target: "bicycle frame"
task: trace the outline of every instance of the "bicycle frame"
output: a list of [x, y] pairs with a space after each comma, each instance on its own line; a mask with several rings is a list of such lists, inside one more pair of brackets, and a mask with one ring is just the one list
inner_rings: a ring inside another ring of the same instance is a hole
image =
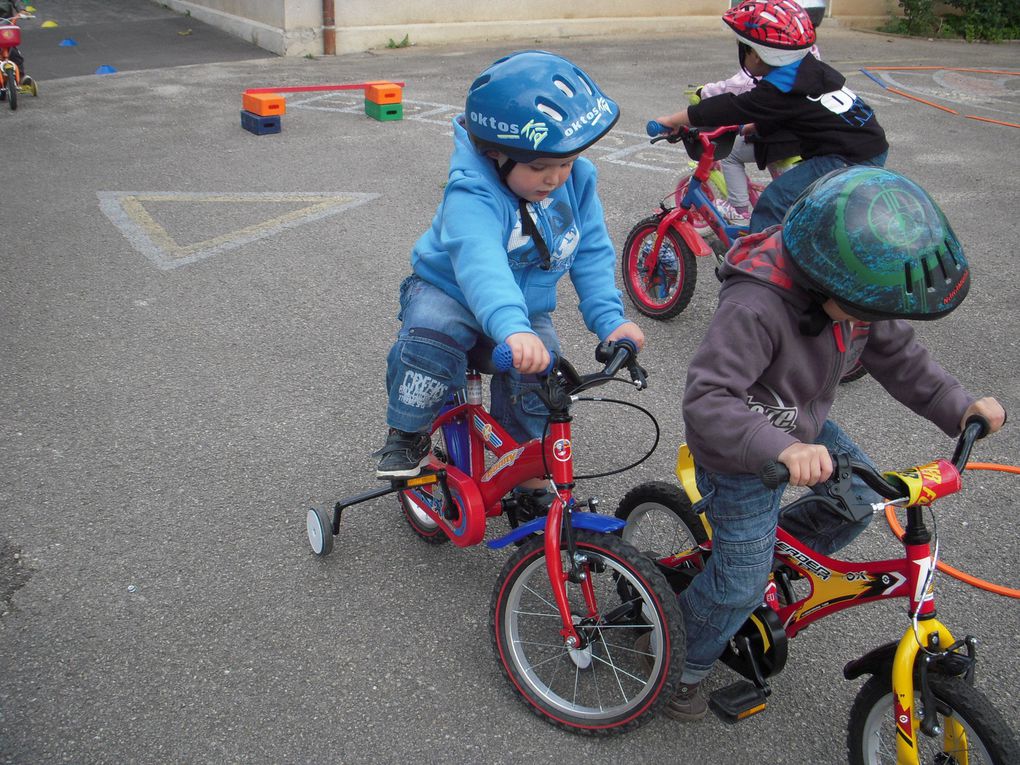
[[724, 220], [703, 188], [704, 184], [708, 183], [715, 166], [715, 155], [716, 147], [712, 140], [727, 133], [736, 131], [738, 126], [723, 126], [707, 132], [699, 132], [697, 137], [702, 149], [696, 167], [692, 174], [685, 193], [674, 208], [667, 210], [663, 207], [663, 213], [656, 230], [656, 236], [649, 259], [648, 271], [654, 273], [665, 234], [670, 228], [674, 229], [695, 255], [701, 257], [714, 255], [714, 251], [698, 231], [692, 218], [695, 213], [705, 221], [727, 250], [736, 238], [747, 233], [747, 228], [733, 225]]
[[[963, 645], [972, 653], [971, 640], [958, 644], [948, 629], [936, 617], [934, 578], [936, 569], [931, 546], [931, 537], [923, 522], [923, 508], [939, 497], [954, 493], [961, 488], [960, 473], [950, 461], [942, 460], [895, 474], [912, 488], [906, 507], [907, 519], [903, 557], [877, 561], [851, 562], [819, 554], [780, 527], [776, 531], [775, 562], [801, 575], [810, 585], [808, 596], [781, 606], [772, 589], [765, 599], [779, 617], [785, 637], [792, 638], [810, 624], [829, 615], [864, 603], [906, 596], [913, 621], [891, 653], [897, 759], [901, 765], [919, 765], [920, 754], [916, 732], [919, 722], [915, 707], [915, 672], [921, 652], [951, 652]], [[703, 568], [704, 553], [711, 549], [711, 526], [703, 513], [700, 517], [710, 541], [697, 548], [680, 552], [659, 562], [667, 568]], [[693, 481], [693, 463], [688, 450], [682, 448], [676, 471], [693, 502], [699, 497]], [[850, 664], [845, 672], [848, 678], [862, 674], [868, 665], [890, 653], [889, 644]], [[942, 734], [947, 746], [967, 740], [960, 722], [948, 716]], [[765, 637], [768, 626], [757, 622], [756, 627]], [[785, 658], [770, 674], [781, 671]], [[762, 620], [753, 613], [751, 620]], [[816, 496], [806, 501], [819, 501]]]
[[[544, 531], [546, 560], [554, 596], [563, 625], [561, 632], [566, 641], [581, 642], [572, 620], [565, 585], [568, 575], [563, 566], [561, 553], [564, 536], [569, 540], [572, 528], [582, 528], [609, 534], [623, 527], [623, 522], [607, 516], [576, 511], [572, 491], [574, 482], [570, 416], [553, 416], [550, 421], [548, 438], [517, 443], [482, 406], [480, 372], [468, 369], [466, 395], [457, 398], [441, 412], [433, 427], [442, 430], [448, 447], [452, 444], [449, 464], [431, 456], [430, 468], [442, 476], [443, 493], [457, 509], [455, 518], [447, 518], [432, 500], [431, 494], [422, 490], [406, 493], [405, 497], [444, 529], [456, 546], [465, 547], [481, 542], [486, 529], [486, 519], [503, 513], [501, 499], [514, 488], [529, 479], [550, 475], [557, 494], [546, 516], [529, 521], [503, 536], [486, 544], [492, 549], [501, 548], [539, 531]], [[590, 583], [584, 590], [590, 616], [598, 612]], [[493, 454], [496, 459], [489, 468], [485, 468], [485, 452]]]

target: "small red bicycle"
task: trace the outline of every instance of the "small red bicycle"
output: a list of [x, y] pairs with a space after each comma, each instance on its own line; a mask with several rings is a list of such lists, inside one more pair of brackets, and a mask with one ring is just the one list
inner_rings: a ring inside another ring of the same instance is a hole
[[[397, 492], [404, 515], [413, 532], [430, 545], [450, 541], [462, 548], [482, 542], [489, 519], [506, 514], [511, 531], [485, 544], [491, 548], [520, 545], [500, 573], [491, 598], [491, 639], [502, 670], [522, 700], [540, 717], [575, 733], [602, 735], [632, 730], [652, 718], [670, 697], [679, 678], [685, 641], [682, 620], [673, 592], [656, 565], [617, 535], [625, 522], [597, 513], [597, 499], [578, 502], [573, 493], [575, 482], [570, 409], [582, 391], [610, 382], [625, 367], [635, 388], [644, 389], [647, 383], [631, 341], [599, 344], [595, 358], [604, 366], [600, 371], [581, 377], [566, 359], [559, 358], [541, 379], [540, 397], [549, 409], [547, 436], [518, 444], [483, 407], [481, 371], [493, 368], [483, 354], [470, 353], [466, 389], [456, 392], [433, 425], [433, 448], [429, 468], [418, 477], [393, 481], [387, 487], [337, 501], [332, 513], [314, 507], [307, 512], [307, 533], [313, 552], [321, 556], [330, 553], [346, 507]], [[510, 497], [513, 488], [532, 478], [548, 478], [556, 497], [544, 515]], [[508, 345], [492, 352], [496, 371], [507, 371], [513, 364]], [[635, 649], [635, 640], [647, 634], [651, 645], [645, 653]]]
[[[852, 705], [847, 734], [848, 761], [853, 765], [1013, 765], [1020, 762], [1020, 746], [1010, 725], [974, 685], [977, 640], [969, 635], [958, 641], [937, 618], [934, 583], [939, 548], [923, 517], [935, 500], [961, 490], [961, 476], [975, 441], [988, 431], [987, 421], [973, 416], [960, 436], [952, 460], [941, 460], [899, 471], [880, 473], [843, 455], [833, 455], [834, 473], [820, 494], [809, 493], [783, 508], [782, 513], [802, 503], [824, 503], [836, 513], [855, 520], [892, 506], [906, 508], [906, 531], [902, 538], [904, 556], [893, 560], [845, 561], [818, 554], [779, 526], [774, 551], [774, 574], [759, 606], [730, 642], [721, 660], [745, 679], [712, 693], [709, 706], [723, 719], [732, 723], [764, 710], [771, 690], [767, 679], [781, 672], [788, 660], [788, 642], [808, 625], [846, 608], [891, 598], [907, 599], [908, 626], [900, 639], [880, 646], [844, 666], [843, 675], [849, 680], [870, 674]], [[693, 512], [691, 503], [699, 498], [690, 451], [681, 446], [676, 471], [683, 489], [660, 481], [633, 488], [621, 502], [616, 516], [628, 521], [622, 536], [655, 560], [679, 594], [703, 568], [712, 551], [711, 528], [706, 515]], [[850, 481], [855, 474], [890, 503], [864, 507], [855, 505]], [[763, 482], [774, 488], [789, 479], [783, 464], [773, 462], [762, 471]]]
[[20, 94], [38, 95], [38, 86], [32, 78], [27, 76], [22, 80], [20, 69], [15, 59], [16, 51], [21, 42], [21, 31], [17, 23], [17, 18], [32, 18], [26, 14], [19, 14], [11, 18], [0, 18], [0, 101], [6, 100], [12, 111], [17, 109]]
[[[706, 192], [714, 163], [727, 155], [733, 144], [739, 126], [725, 126], [707, 130], [681, 127], [676, 134], [652, 120], [647, 127], [652, 144], [665, 139], [671, 143], [683, 141], [688, 154], [698, 164], [693, 174], [682, 181], [675, 191], [660, 201], [658, 212], [636, 224], [631, 230], [625, 242], [621, 258], [622, 277], [627, 294], [640, 312], [652, 318], [663, 320], [676, 316], [686, 308], [693, 296], [697, 278], [697, 258], [723, 255], [737, 237], [747, 233], [747, 227], [730, 225], [720, 214], [713, 202], [713, 196]], [[715, 249], [703, 235], [706, 224], [717, 240]]]

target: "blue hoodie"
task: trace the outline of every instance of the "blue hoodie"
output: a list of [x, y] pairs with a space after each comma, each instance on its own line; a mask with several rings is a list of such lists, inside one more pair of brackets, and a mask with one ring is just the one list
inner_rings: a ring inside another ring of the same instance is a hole
[[486, 334], [498, 343], [513, 333], [532, 331], [528, 316], [555, 310], [557, 281], [568, 271], [579, 298], [579, 309], [589, 330], [603, 339], [625, 321], [620, 291], [615, 287], [615, 251], [606, 230], [602, 206], [596, 192], [596, 170], [589, 160], [578, 158], [566, 183], [539, 203], [526, 205], [551, 254], [551, 269], [541, 269], [541, 257], [531, 237], [522, 233], [519, 200], [499, 178], [493, 161], [476, 150], [463, 126], [463, 115], [453, 120], [454, 144], [447, 186], [430, 228], [420, 237], [411, 253], [411, 266], [416, 275], [439, 288], [471, 310]]

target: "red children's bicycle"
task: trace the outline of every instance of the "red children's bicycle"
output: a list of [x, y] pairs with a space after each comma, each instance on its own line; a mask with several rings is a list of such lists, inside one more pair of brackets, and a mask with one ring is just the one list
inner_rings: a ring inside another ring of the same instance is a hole
[[30, 76], [22, 78], [20, 68], [17, 62], [20, 58], [15, 55], [21, 42], [21, 31], [17, 24], [17, 18], [32, 18], [25, 14], [20, 14], [9, 19], [0, 17], [0, 101], [7, 101], [9, 107], [12, 111], [17, 109], [20, 94], [38, 95], [38, 86]]
[[[493, 368], [479, 353], [470, 354], [466, 389], [456, 392], [433, 425], [433, 450], [428, 468], [418, 477], [392, 481], [387, 487], [337, 501], [332, 513], [314, 507], [307, 512], [307, 533], [313, 551], [320, 556], [330, 553], [345, 508], [395, 492], [411, 530], [430, 545], [451, 541], [460, 548], [482, 543], [489, 519], [506, 514], [511, 531], [486, 543], [492, 549], [520, 545], [499, 574], [491, 600], [491, 638], [501, 669], [519, 695], [537, 715], [560, 727], [583, 734], [609, 734], [633, 729], [650, 719], [670, 697], [680, 676], [685, 635], [675, 596], [654, 563], [617, 535], [625, 522], [596, 512], [597, 500], [578, 501], [573, 492], [575, 483], [570, 408], [581, 392], [611, 381], [625, 367], [635, 388], [646, 388], [646, 374], [637, 361], [633, 342], [601, 343], [595, 353], [603, 369], [581, 377], [567, 360], [560, 357], [542, 379], [539, 395], [550, 411], [545, 437], [518, 444], [493, 418], [482, 404], [481, 370]], [[555, 497], [549, 509], [526, 506], [511, 497], [512, 489], [531, 478], [548, 478]], [[497, 371], [506, 371], [513, 365], [508, 346], [503, 345], [492, 354]], [[635, 640], [647, 634], [651, 645], [645, 653], [635, 650]]]
[[[747, 233], [747, 226], [734, 226], [723, 218], [714, 204], [712, 194], [705, 191], [710, 187], [709, 179], [716, 160], [724, 158], [732, 148], [739, 126], [726, 126], [708, 130], [681, 127], [675, 135], [653, 120], [646, 128], [654, 143], [665, 139], [671, 143], [682, 141], [690, 157], [698, 163], [696, 169], [675, 191], [659, 202], [659, 211], [637, 223], [628, 234], [621, 257], [622, 277], [628, 296], [641, 313], [660, 320], [672, 318], [684, 310], [692, 299], [697, 279], [697, 258], [722, 255], [740, 235]], [[716, 236], [716, 249], [703, 235], [706, 225]]]
[[[896, 507], [907, 508], [903, 558], [875, 561], [845, 561], [819, 554], [779, 527], [774, 552], [774, 574], [759, 606], [729, 644], [721, 660], [746, 679], [712, 693], [709, 706], [723, 719], [733, 723], [764, 710], [771, 691], [767, 679], [779, 673], [787, 662], [788, 641], [808, 625], [846, 608], [891, 598], [907, 599], [909, 623], [902, 637], [870, 651], [844, 667], [846, 680], [871, 675], [858, 693], [850, 713], [847, 742], [850, 765], [954, 765], [1012, 765], [1020, 762], [1020, 746], [1010, 725], [974, 685], [977, 640], [969, 635], [958, 641], [936, 617], [934, 582], [939, 549], [923, 517], [935, 500], [961, 490], [961, 475], [976, 439], [988, 431], [986, 421], [972, 417], [959, 440], [952, 459], [882, 474], [865, 465], [834, 454], [834, 474], [818, 494], [809, 493], [783, 508], [780, 515], [796, 505], [821, 502], [840, 515], [857, 520], [885, 508], [885, 502], [863, 508], [854, 504], [850, 481], [855, 474]], [[712, 551], [712, 530], [706, 515], [693, 513], [692, 502], [699, 499], [690, 452], [681, 446], [676, 472], [684, 489], [657, 481], [633, 488], [621, 502], [616, 515], [628, 522], [622, 536], [654, 559], [679, 594], [703, 568]], [[774, 462], [763, 471], [763, 481], [774, 488], [789, 479], [784, 466]]]

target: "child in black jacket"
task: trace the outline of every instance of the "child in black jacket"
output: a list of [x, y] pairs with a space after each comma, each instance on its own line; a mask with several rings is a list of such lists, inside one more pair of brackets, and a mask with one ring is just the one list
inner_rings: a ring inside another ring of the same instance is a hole
[[771, 183], [761, 197], [750, 219], [750, 232], [757, 232], [781, 222], [790, 206], [811, 182], [834, 169], [850, 165], [884, 165], [889, 145], [871, 107], [846, 86], [845, 76], [808, 53], [815, 40], [814, 28], [806, 11], [794, 0], [748, 0], [726, 12], [722, 18], [737, 36], [740, 65], [759, 83], [749, 91], [739, 94], [726, 93], [701, 100], [699, 104], [657, 120], [668, 127], [691, 126], [745, 125], [752, 122], [763, 139], [785, 129], [799, 140], [802, 161]]

